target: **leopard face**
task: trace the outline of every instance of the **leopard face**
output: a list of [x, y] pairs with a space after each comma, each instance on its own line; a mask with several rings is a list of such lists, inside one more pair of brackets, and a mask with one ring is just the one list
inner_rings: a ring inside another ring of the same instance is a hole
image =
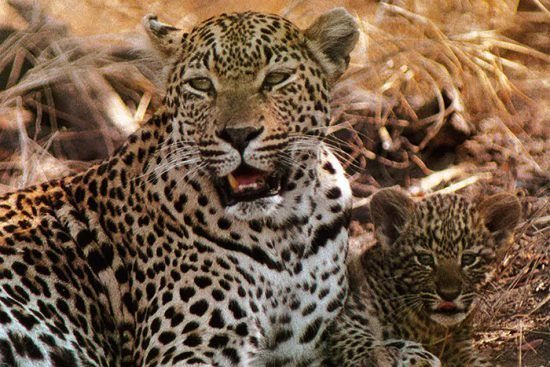
[[197, 170], [208, 174], [226, 211], [242, 219], [252, 219], [269, 215], [285, 200], [286, 187], [295, 168], [302, 166], [311, 166], [317, 158], [319, 142], [324, 135], [329, 122], [329, 89], [331, 84], [343, 71], [347, 65], [349, 53], [357, 37], [356, 28], [351, 18], [343, 23], [327, 18], [315, 23], [304, 32], [280, 16], [248, 12], [236, 14], [226, 14], [207, 20], [187, 33], [158, 22], [153, 16], [146, 19], [146, 28], [158, 47], [171, 58], [172, 65], [169, 73], [165, 105], [173, 117], [172, 138], [180, 152], [185, 151], [184, 160], [192, 161]]
[[[401, 193], [381, 193], [374, 201], [373, 213], [387, 250], [390, 254], [388, 262], [395, 274], [396, 288], [403, 292], [403, 299], [408, 309], [414, 309], [433, 321], [444, 326], [450, 326], [462, 322], [474, 308], [480, 291], [494, 272], [499, 253], [519, 219], [521, 211], [517, 199], [511, 195], [505, 194], [496, 195], [479, 204], [471, 202], [458, 195], [436, 195], [415, 204]], [[393, 218], [385, 217], [377, 207], [391, 207], [398, 204], [400, 209], [391, 209]]]

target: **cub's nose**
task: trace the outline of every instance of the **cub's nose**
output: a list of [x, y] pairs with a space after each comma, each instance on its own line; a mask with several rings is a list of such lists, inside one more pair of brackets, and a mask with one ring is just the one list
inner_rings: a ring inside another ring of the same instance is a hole
[[218, 137], [227, 142], [242, 154], [248, 145], [252, 140], [260, 135], [265, 127], [261, 126], [259, 127], [252, 127], [234, 128], [228, 127], [224, 129], [218, 133]]
[[461, 290], [459, 286], [453, 286], [451, 287], [440, 287], [437, 291], [437, 292], [442, 299], [446, 301], [453, 301], [460, 296], [461, 292]]

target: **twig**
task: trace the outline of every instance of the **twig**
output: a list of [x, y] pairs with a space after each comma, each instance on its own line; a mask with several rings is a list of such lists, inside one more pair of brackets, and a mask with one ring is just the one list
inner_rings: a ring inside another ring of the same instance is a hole
[[480, 173], [475, 175], [474, 175], [463, 180], [453, 184], [443, 189], [439, 190], [434, 193], [441, 194], [446, 194], [458, 191], [466, 187], [474, 184], [480, 180], [488, 180], [493, 176], [489, 173]]
[[446, 181], [450, 181], [455, 178], [459, 176], [465, 172], [465, 166], [454, 166], [443, 170], [434, 172], [420, 180], [419, 183], [413, 186], [410, 186], [408, 191], [413, 195], [417, 195], [428, 192], [432, 190], [443, 182]]
[[414, 154], [411, 157], [411, 159], [422, 171], [425, 175], [429, 175], [433, 173], [433, 171], [429, 169], [426, 165], [421, 159], [418, 155]]
[[544, 6], [540, 0], [532, 0], [546, 15], [550, 15], [550, 11]]
[[29, 168], [29, 149], [28, 151], [29, 138], [24, 124], [23, 115], [22, 98], [17, 96], [16, 101], [16, 119], [19, 135], [19, 140], [21, 151], [21, 163], [23, 174], [20, 180], [18, 187], [20, 189], [24, 188], [28, 184], [28, 180], [30, 175]]

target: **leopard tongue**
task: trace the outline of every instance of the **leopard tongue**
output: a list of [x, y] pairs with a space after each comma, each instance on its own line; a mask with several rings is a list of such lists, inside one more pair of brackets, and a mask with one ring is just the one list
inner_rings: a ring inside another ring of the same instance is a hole
[[444, 301], [440, 303], [439, 304], [437, 308], [438, 311], [452, 311], [456, 309], [456, 305], [454, 302], [450, 301]]

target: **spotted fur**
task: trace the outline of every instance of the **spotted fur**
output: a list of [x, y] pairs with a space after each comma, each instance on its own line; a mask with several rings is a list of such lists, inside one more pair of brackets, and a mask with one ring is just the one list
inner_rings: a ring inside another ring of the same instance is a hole
[[[496, 194], [479, 203], [471, 202], [456, 194], [436, 195], [415, 203], [399, 191], [388, 189], [375, 194], [371, 203], [371, 210], [379, 242], [351, 261], [349, 268], [352, 290], [344, 311], [335, 322], [335, 331], [331, 335], [331, 352], [337, 365], [349, 367], [364, 366], [484, 366], [491, 365], [472, 350], [471, 321], [480, 290], [494, 271], [500, 250], [508, 241], [521, 215], [521, 208], [517, 199], [509, 194]], [[452, 313], [435, 312], [443, 302], [452, 302], [456, 307]]]
[[[322, 140], [329, 121], [329, 87], [344, 70], [357, 36], [356, 24], [346, 11], [338, 8], [321, 17], [305, 32], [278, 16], [250, 12], [221, 15], [205, 21], [188, 33], [158, 22], [154, 16], [145, 17], [144, 24], [156, 48], [165, 59], [169, 72], [164, 106], [110, 158], [84, 172], [0, 197], [0, 366], [317, 366], [329, 325], [341, 309], [347, 290], [344, 261], [347, 249], [347, 229], [351, 192], [342, 168]], [[260, 170], [284, 177], [282, 190], [275, 195], [224, 207], [214, 184], [243, 163]], [[241, 147], [226, 139], [223, 132], [229, 128], [254, 130]], [[284, 81], [264, 83], [267, 74], [284, 73]]]

